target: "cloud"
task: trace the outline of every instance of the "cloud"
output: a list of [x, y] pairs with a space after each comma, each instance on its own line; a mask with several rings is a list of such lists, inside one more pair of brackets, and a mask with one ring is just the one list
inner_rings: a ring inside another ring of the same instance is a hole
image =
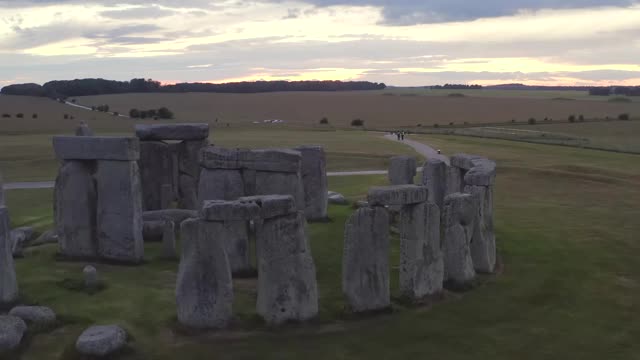
[[119, 10], [112, 10], [104, 11], [100, 12], [100, 15], [107, 18], [118, 19], [137, 19], [156, 18], [160, 18], [170, 16], [175, 14], [175, 12], [167, 9], [161, 8], [157, 6], [150, 6], [146, 7], [138, 7]]

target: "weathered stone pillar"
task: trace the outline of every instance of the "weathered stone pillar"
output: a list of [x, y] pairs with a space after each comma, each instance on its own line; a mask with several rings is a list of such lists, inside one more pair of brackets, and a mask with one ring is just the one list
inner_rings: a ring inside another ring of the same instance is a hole
[[56, 231], [59, 237], [60, 255], [71, 258], [92, 258], [97, 256], [97, 227], [96, 212], [97, 200], [96, 187], [93, 175], [95, 163], [91, 161], [70, 160], [63, 162], [55, 183], [54, 195], [55, 219]]
[[178, 145], [179, 197], [178, 201], [180, 208], [191, 209], [198, 209], [198, 187], [200, 176], [200, 166], [198, 161], [200, 150], [208, 146], [208, 139], [202, 139], [198, 140], [185, 140]]
[[445, 280], [450, 282], [457, 286], [463, 285], [468, 285], [475, 277], [475, 272], [470, 247], [471, 240], [475, 224], [474, 223], [476, 215], [476, 202], [473, 196], [469, 194], [456, 193], [447, 196], [445, 199], [442, 221], [443, 231], [443, 242], [445, 265]]
[[443, 161], [439, 159], [428, 159], [423, 166], [422, 179], [422, 184], [428, 188], [429, 194], [429, 202], [435, 203], [441, 210], [444, 203], [444, 198], [447, 193], [447, 181], [448, 165]]
[[133, 161], [120, 161], [98, 160], [96, 173], [98, 201], [97, 205], [98, 243], [98, 253], [101, 258], [111, 260], [136, 263], [141, 262], [144, 254], [144, 243], [142, 235], [142, 205], [141, 188], [138, 165]]
[[12, 252], [12, 245], [10, 235], [9, 213], [6, 207], [0, 205], [0, 305], [6, 305], [11, 304], [18, 300], [18, 288]]
[[167, 193], [167, 189], [162, 186], [169, 185], [172, 189], [173, 179], [172, 156], [169, 145], [161, 141], [142, 141], [140, 144], [140, 159], [138, 163], [140, 170], [142, 186], [143, 205], [144, 211], [164, 209], [163, 202], [167, 201], [168, 196], [171, 202], [175, 197], [172, 191]]
[[304, 187], [302, 177], [302, 156], [300, 152], [287, 149], [271, 149], [267, 150], [253, 150], [241, 153], [241, 160], [244, 169], [255, 170], [255, 191], [254, 195], [291, 195], [295, 202], [296, 209], [300, 211], [304, 211], [306, 206], [305, 202]]
[[321, 146], [302, 146], [295, 149], [301, 153], [302, 157], [302, 178], [304, 190], [305, 210], [305, 215], [308, 220], [323, 220], [327, 218], [328, 196], [328, 184], [326, 172], [326, 158], [324, 150]]
[[239, 161], [239, 151], [234, 149], [227, 149], [216, 147], [208, 147], [201, 152], [200, 164], [202, 167], [199, 184], [198, 194], [200, 206], [207, 200], [235, 200], [246, 195], [243, 181], [242, 170], [242, 166]]
[[268, 324], [279, 324], [289, 321], [303, 321], [308, 320], [316, 316], [318, 312], [318, 294], [315, 267], [306, 233], [306, 223], [303, 211], [296, 211], [292, 196], [258, 196], [240, 199], [240, 201], [257, 204], [260, 208], [260, 217], [264, 221], [256, 223], [256, 234], [258, 262], [258, 288], [257, 311]]
[[387, 210], [381, 206], [371, 208], [367, 207], [358, 209], [349, 219], [345, 226], [344, 245], [342, 269], [342, 289], [351, 310], [355, 312], [365, 312], [383, 310], [390, 307], [389, 256], [390, 243], [389, 236], [389, 215]]
[[415, 205], [406, 205], [401, 208], [400, 215], [400, 265], [399, 269], [400, 285], [400, 290], [403, 296], [416, 301], [426, 296], [437, 294], [442, 291], [444, 276], [444, 261], [440, 238], [440, 210], [436, 204], [423, 202]]
[[414, 178], [416, 174], [417, 163], [415, 158], [410, 156], [399, 156], [391, 158], [388, 176], [391, 185], [405, 185], [414, 183]]

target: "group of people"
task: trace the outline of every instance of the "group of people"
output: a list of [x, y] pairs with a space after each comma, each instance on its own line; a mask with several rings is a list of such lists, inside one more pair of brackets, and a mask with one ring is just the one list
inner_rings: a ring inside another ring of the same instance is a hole
[[397, 136], [397, 140], [402, 141], [403, 141], [406, 135], [406, 132], [402, 131], [394, 131], [396, 132], [392, 132]]

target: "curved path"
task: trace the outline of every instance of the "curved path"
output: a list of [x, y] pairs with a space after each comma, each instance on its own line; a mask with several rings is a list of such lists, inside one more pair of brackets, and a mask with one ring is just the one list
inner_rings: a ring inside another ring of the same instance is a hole
[[436, 158], [434, 159], [439, 159], [443, 161], [449, 165], [449, 158], [446, 156], [438, 153], [438, 151], [425, 144], [412, 140], [405, 138], [405, 140], [397, 140], [397, 136], [392, 134], [388, 134], [383, 137], [389, 140], [396, 142], [400, 142], [405, 144], [413, 148], [417, 152], [425, 157], [429, 159]]

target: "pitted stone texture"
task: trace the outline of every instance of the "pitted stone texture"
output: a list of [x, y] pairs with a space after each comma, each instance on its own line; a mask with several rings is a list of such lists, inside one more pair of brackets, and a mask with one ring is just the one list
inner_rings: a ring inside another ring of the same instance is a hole
[[473, 160], [474, 166], [465, 174], [464, 179], [464, 183], [468, 185], [483, 186], [491, 186], [495, 183], [496, 169], [496, 165], [493, 161], [483, 158]]
[[0, 315], [0, 353], [12, 350], [18, 347], [27, 328], [26, 323], [18, 317], [4, 315]]
[[217, 169], [207, 169], [203, 169], [200, 177], [198, 190], [199, 202], [201, 204], [208, 200], [235, 200], [241, 197], [245, 196], [243, 179], [241, 170]]
[[249, 221], [224, 221], [221, 233], [215, 235], [224, 239], [228, 259], [232, 274], [245, 274], [253, 269], [250, 262], [249, 241]]
[[180, 174], [186, 174], [191, 176], [195, 179], [199, 179], [200, 171], [199, 159], [201, 150], [208, 146], [208, 140], [191, 140], [178, 143], [176, 148], [178, 156], [178, 167]]
[[94, 133], [87, 124], [83, 121], [78, 125], [78, 126], [75, 131], [75, 135], [78, 136], [94, 136]]
[[238, 154], [242, 168], [265, 172], [274, 172], [297, 173], [301, 173], [302, 157], [301, 152], [288, 149], [253, 149], [255, 150], [241, 151]]
[[96, 236], [97, 222], [96, 216], [97, 196], [95, 181], [92, 174], [94, 165], [90, 162], [82, 161], [67, 161], [62, 164], [56, 179], [54, 194], [54, 213], [56, 229], [59, 239], [60, 253], [64, 256], [74, 258], [95, 257], [97, 253], [97, 240]]
[[471, 243], [471, 255], [475, 270], [481, 273], [491, 273], [495, 270], [496, 260], [496, 247], [495, 236], [493, 226], [493, 187], [467, 185], [464, 191], [474, 196], [477, 203], [476, 210], [476, 216]]
[[[140, 159], [138, 162], [142, 186], [143, 200], [143, 208], [146, 210], [156, 210], [163, 209], [163, 186], [168, 185], [172, 191], [173, 173], [171, 154], [169, 145], [165, 143], [157, 141], [144, 141], [140, 143]], [[173, 199], [174, 197], [172, 192], [166, 195]]]
[[400, 214], [400, 267], [399, 271], [400, 281], [400, 290], [403, 296], [416, 300], [430, 295], [439, 294], [442, 290], [444, 275], [444, 261], [440, 238], [440, 212], [438, 206], [433, 203], [422, 203], [402, 207]]
[[464, 187], [463, 183], [465, 170], [454, 166], [447, 166], [446, 187], [446, 195], [449, 195], [462, 192]]
[[295, 149], [302, 154], [302, 178], [304, 191], [305, 209], [305, 215], [308, 220], [321, 220], [327, 218], [327, 213], [328, 199], [327, 190], [328, 184], [326, 172], [326, 156], [323, 147], [319, 146], [302, 146]]
[[232, 277], [224, 241], [220, 235], [224, 230], [224, 224], [219, 222], [206, 222], [195, 219], [185, 220], [181, 225], [181, 235], [182, 251], [176, 286], [176, 293], [177, 313], [179, 322], [186, 326], [196, 328], [225, 328], [232, 317], [233, 290], [232, 285]]
[[229, 149], [219, 147], [209, 146], [203, 149], [202, 149], [199, 155], [199, 162], [202, 167], [206, 169], [220, 169], [237, 170], [242, 169], [242, 165], [240, 161], [240, 151], [247, 151], [249, 150]]
[[310, 250], [306, 234], [306, 222], [302, 211], [295, 214], [265, 220], [257, 224], [256, 237], [258, 260], [258, 288], [257, 311], [268, 324], [279, 324], [289, 321], [302, 321], [310, 319], [316, 316], [318, 312], [318, 296], [315, 266]]
[[253, 219], [258, 218], [260, 213], [260, 208], [256, 203], [240, 201], [209, 200], [204, 202], [204, 204], [200, 214], [201, 218], [207, 221], [247, 221]]
[[135, 130], [137, 137], [142, 140], [201, 140], [209, 138], [209, 124], [203, 123], [182, 123], [180, 124], [172, 124], [150, 125], [145, 124], [136, 125]]
[[48, 326], [54, 324], [56, 321], [56, 315], [54, 311], [50, 308], [42, 306], [17, 306], [12, 309], [9, 313], [9, 315], [17, 317], [23, 320], [28, 323]]
[[96, 268], [90, 265], [88, 265], [83, 268], [83, 272], [84, 284], [85, 288], [90, 289], [96, 288], [99, 284], [99, 280], [97, 270]]
[[413, 184], [417, 166], [416, 160], [414, 157], [406, 156], [399, 156], [391, 158], [388, 176], [391, 185], [402, 185]]
[[390, 307], [389, 256], [390, 247], [389, 230], [389, 215], [387, 210], [381, 207], [373, 208], [360, 208], [349, 218], [345, 226], [344, 244], [342, 270], [342, 290], [352, 311], [357, 312], [364, 312], [380, 310]]
[[178, 204], [180, 208], [194, 210], [199, 208], [197, 190], [198, 186], [198, 181], [191, 175], [182, 174], [179, 176], [178, 199]]
[[85, 330], [83, 332], [76, 341], [76, 349], [81, 355], [98, 356], [106, 356], [114, 353], [122, 349], [126, 344], [126, 340], [127, 336], [125, 330], [118, 326], [114, 325], [103, 325], [101, 326], [92, 326]]
[[187, 219], [192, 218], [198, 218], [199, 212], [195, 210], [177, 209], [163, 209], [165, 210], [147, 211], [143, 213], [142, 217], [145, 222], [156, 221], [164, 221], [165, 219], [169, 219], [178, 224]]
[[165, 259], [171, 259], [169, 260], [177, 259], [176, 245], [175, 232], [175, 225], [173, 221], [168, 220], [164, 222], [162, 240], [161, 258]]
[[255, 191], [254, 195], [290, 195], [294, 198], [296, 209], [299, 210], [304, 211], [305, 207], [303, 182], [300, 173], [269, 172], [261, 171], [257, 171], [256, 174], [255, 187]]
[[475, 272], [471, 253], [470, 244], [473, 233], [476, 214], [476, 202], [473, 196], [469, 194], [456, 193], [446, 197], [445, 202], [442, 221], [443, 231], [443, 244], [445, 264], [445, 281], [451, 281], [457, 284], [467, 284], [475, 278]]
[[399, 185], [395, 186], [375, 187], [370, 188], [368, 195], [368, 202], [373, 206], [378, 206], [385, 205], [389, 206], [400, 205], [407, 205], [425, 202], [428, 200], [428, 190], [426, 187], [414, 185]]
[[97, 206], [98, 240], [98, 253], [101, 258], [123, 262], [138, 263], [142, 261], [144, 252], [142, 228], [142, 199], [138, 166], [136, 162], [110, 161], [100, 160], [97, 166], [97, 184], [98, 202]]
[[53, 136], [53, 145], [57, 158], [61, 160], [105, 160], [134, 161], [138, 160], [140, 155], [138, 138], [120, 137], [75, 136], [74, 136]]
[[11, 247], [11, 243], [9, 225], [9, 214], [7, 208], [4, 206], [0, 206], [0, 304], [7, 304], [12, 303], [18, 299], [18, 287]]
[[447, 191], [447, 179], [448, 165], [443, 161], [439, 159], [429, 159], [424, 165], [422, 175], [423, 177], [422, 184], [428, 188], [429, 196], [429, 202], [435, 203], [440, 208], [442, 208]]
[[293, 197], [289, 195], [265, 195], [261, 196], [242, 197], [238, 200], [244, 203], [255, 203], [259, 208], [259, 217], [262, 219], [267, 219], [296, 213], [295, 203]]

